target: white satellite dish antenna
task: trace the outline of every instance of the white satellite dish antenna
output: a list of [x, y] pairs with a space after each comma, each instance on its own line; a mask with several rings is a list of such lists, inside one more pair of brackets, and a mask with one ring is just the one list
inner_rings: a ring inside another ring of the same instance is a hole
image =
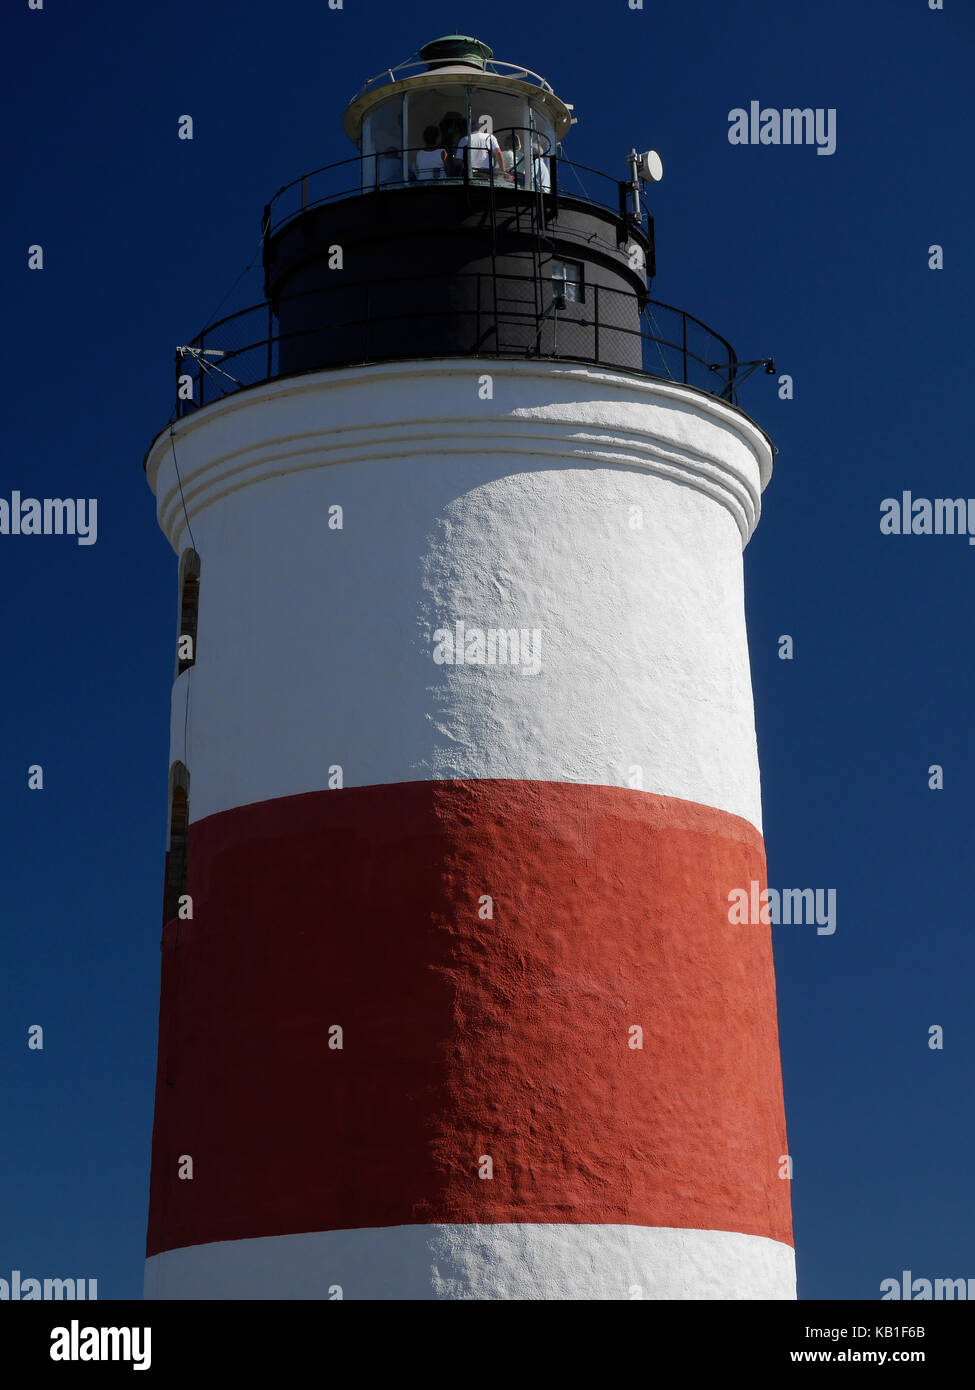
[[649, 150], [639, 155], [638, 162], [638, 175], [641, 180], [647, 182], [659, 182], [663, 176], [663, 166], [661, 158], [655, 150]]

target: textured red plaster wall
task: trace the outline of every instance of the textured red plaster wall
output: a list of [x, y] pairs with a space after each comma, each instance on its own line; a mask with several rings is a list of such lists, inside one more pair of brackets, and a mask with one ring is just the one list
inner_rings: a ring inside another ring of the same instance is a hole
[[[786, 1147], [769, 927], [729, 925], [727, 892], [766, 878], [761, 836], [748, 822], [700, 805], [617, 788], [529, 781], [413, 782], [315, 793], [246, 806], [194, 823], [190, 832], [191, 922], [170, 922], [164, 930], [162, 999], [148, 1253], [215, 1240], [333, 1229], [432, 1222], [596, 1222], [720, 1229], [791, 1241], [789, 1184], [777, 1176]], [[194, 1180], [177, 1180], [177, 1159], [193, 1156]], [[344, 1050], [327, 1047], [332, 1023], [344, 1028]], [[494, 1158], [493, 1180], [476, 1176], [481, 1154]], [[494, 897], [494, 920], [477, 917], [482, 894]], [[644, 1029], [643, 1051], [627, 1046], [632, 1023]]]

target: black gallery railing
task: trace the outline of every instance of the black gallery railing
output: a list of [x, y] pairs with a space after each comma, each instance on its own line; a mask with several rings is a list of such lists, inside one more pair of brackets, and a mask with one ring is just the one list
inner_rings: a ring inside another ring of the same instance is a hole
[[688, 384], [736, 405], [736, 383], [745, 377], [731, 344], [697, 318], [675, 307], [612, 287], [488, 272], [337, 284], [246, 308], [215, 323], [177, 352], [177, 417], [250, 386], [315, 369], [424, 357], [493, 357], [564, 360], [640, 371], [657, 378]]
[[457, 145], [463, 131], [427, 147], [401, 146], [398, 140], [370, 154], [359, 154], [307, 172], [278, 190], [264, 209], [262, 227], [265, 237], [271, 237], [287, 223], [312, 210], [353, 197], [396, 190], [452, 186], [492, 187], [496, 192], [543, 193], [548, 200], [550, 214], [564, 198], [585, 203], [627, 218], [628, 184], [594, 168], [568, 159], [544, 137], [531, 129], [511, 126], [492, 130], [498, 149], [475, 150]]

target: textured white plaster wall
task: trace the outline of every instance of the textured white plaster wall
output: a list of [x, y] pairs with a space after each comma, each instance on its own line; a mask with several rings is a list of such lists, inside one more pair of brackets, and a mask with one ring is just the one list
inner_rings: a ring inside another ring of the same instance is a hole
[[[741, 415], [686, 388], [610, 371], [560, 365], [454, 361], [325, 372], [256, 389], [180, 423], [175, 440], [186, 503], [202, 567], [197, 665], [173, 687], [172, 754], [190, 767], [192, 820], [247, 802], [324, 788], [331, 764], [341, 764], [346, 786], [434, 778], [525, 778], [627, 786], [631, 766], [642, 768], [644, 790], [706, 803], [761, 825], [760, 792], [742, 594], [742, 548], [754, 525], [772, 457], [765, 437]], [[541, 671], [531, 677], [512, 667], [434, 664], [432, 633], [458, 619], [477, 627], [539, 630]], [[167, 431], [153, 445], [147, 470], [164, 528], [178, 552], [189, 544]], [[494, 400], [478, 400], [478, 377], [493, 376]], [[328, 507], [344, 509], [344, 530], [328, 529]], [[630, 526], [633, 507], [642, 509], [642, 530]]]

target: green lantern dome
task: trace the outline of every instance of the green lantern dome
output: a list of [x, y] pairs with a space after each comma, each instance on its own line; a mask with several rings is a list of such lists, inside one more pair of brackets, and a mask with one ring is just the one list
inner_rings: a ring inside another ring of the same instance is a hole
[[423, 46], [418, 52], [418, 56], [427, 63], [431, 70], [443, 66], [459, 64], [485, 70], [486, 61], [493, 57], [493, 49], [475, 37], [456, 34], [442, 37]]

